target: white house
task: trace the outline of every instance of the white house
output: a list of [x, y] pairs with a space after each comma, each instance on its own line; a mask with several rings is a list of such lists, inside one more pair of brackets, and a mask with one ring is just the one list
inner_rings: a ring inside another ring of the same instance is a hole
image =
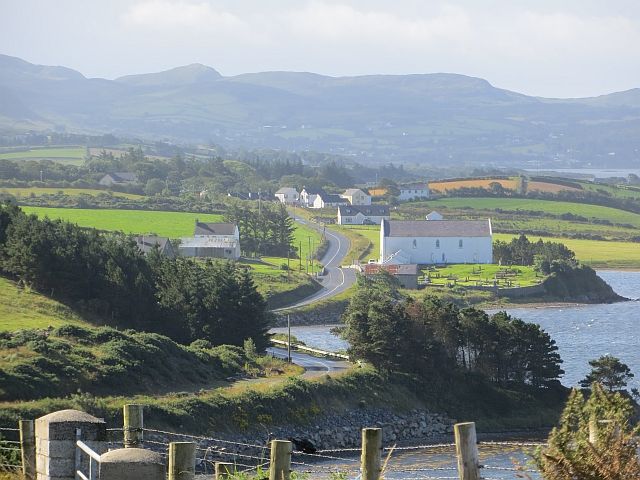
[[114, 172], [103, 176], [98, 183], [105, 186], [121, 185], [134, 184], [139, 183], [139, 180], [136, 174], [131, 172]]
[[367, 194], [360, 189], [356, 188], [346, 189], [340, 196], [348, 201], [350, 205], [371, 205], [371, 196]]
[[380, 231], [380, 264], [438, 264], [477, 263], [488, 264], [493, 263], [492, 236], [491, 220], [440, 220], [418, 221], [394, 221], [382, 220]]
[[199, 257], [221, 258], [237, 260], [241, 255], [239, 231], [237, 225], [230, 223], [205, 223], [196, 221], [196, 223], [193, 237], [182, 238], [178, 248], [180, 256]]
[[362, 205], [352, 206], [338, 206], [337, 223], [341, 225], [361, 225], [365, 224], [372, 225], [378, 225], [383, 220], [389, 220], [390, 216], [388, 205]]
[[295, 188], [291, 187], [283, 187], [276, 191], [275, 196], [282, 203], [288, 205], [293, 204], [297, 204], [299, 201], [299, 193]]
[[313, 203], [314, 205], [315, 200], [319, 194], [327, 194], [321, 189], [315, 189], [304, 187], [300, 193], [299, 198], [301, 205], [309, 208], [313, 208]]
[[348, 200], [344, 199], [339, 195], [335, 194], [329, 194], [322, 192], [316, 195], [311, 205], [309, 205], [309, 208], [314, 208], [318, 209], [338, 206], [343, 205], [348, 205]]
[[425, 216], [427, 221], [432, 220], [442, 220], [444, 219], [443, 215], [436, 211], [433, 211]]
[[417, 182], [415, 183], [405, 184], [398, 187], [400, 191], [398, 198], [400, 201], [404, 201], [416, 199], [424, 199], [429, 198], [430, 194], [428, 184], [424, 182]]

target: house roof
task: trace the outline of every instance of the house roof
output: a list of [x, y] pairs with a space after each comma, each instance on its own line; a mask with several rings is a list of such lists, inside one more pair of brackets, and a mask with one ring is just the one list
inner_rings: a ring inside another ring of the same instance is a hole
[[426, 215], [426, 219], [429, 220], [441, 220], [443, 219], [443, 215], [436, 211], [433, 211]]
[[321, 199], [326, 203], [345, 203], [345, 199], [343, 199], [340, 195], [336, 194], [320, 194]]
[[357, 193], [358, 192], [365, 194], [361, 189], [357, 188], [349, 188], [351, 189], [346, 189], [344, 193], [341, 195], [346, 196], [351, 196]]
[[388, 265], [372, 264], [365, 264], [363, 268], [365, 275], [373, 275], [378, 274], [380, 270], [384, 270], [393, 275], [418, 275], [419, 270], [417, 264], [392, 264]]
[[111, 177], [114, 181], [125, 182], [137, 182], [138, 178], [136, 174], [132, 172], [113, 172], [113, 173], [106, 174]]
[[295, 193], [297, 194], [298, 193], [296, 189], [292, 187], [283, 187], [279, 189], [274, 193], [277, 194]]
[[171, 249], [171, 245], [167, 237], [163, 237], [152, 235], [143, 235], [141, 236], [136, 236], [135, 240], [138, 247], [143, 253], [148, 253], [154, 249], [157, 245], [162, 252], [168, 245]]
[[486, 237], [492, 235], [491, 221], [487, 220], [442, 220], [420, 221], [383, 221], [382, 226], [385, 237]]
[[405, 190], [409, 189], [418, 190], [428, 190], [428, 184], [424, 182], [413, 182], [415, 183], [411, 183], [400, 185], [399, 188], [401, 190]]
[[318, 189], [310, 188], [306, 188], [306, 187], [302, 189], [306, 194], [311, 195], [317, 195], [326, 196], [327, 194], [324, 190], [319, 188]]
[[195, 228], [194, 235], [234, 235], [235, 233], [236, 225], [232, 223], [210, 223], [196, 222]]
[[347, 205], [345, 206], [339, 206], [340, 216], [348, 216], [357, 215], [359, 212], [366, 216], [389, 216], [389, 207], [386, 205], [374, 205], [366, 206], [362, 205], [356, 206]]

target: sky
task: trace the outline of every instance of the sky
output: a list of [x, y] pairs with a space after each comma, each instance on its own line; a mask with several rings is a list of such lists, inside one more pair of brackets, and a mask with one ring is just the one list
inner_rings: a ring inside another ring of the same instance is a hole
[[89, 77], [115, 78], [124, 75], [159, 71], [196, 62], [211, 66], [226, 76], [249, 72], [280, 70], [306, 71], [335, 76], [371, 74], [394, 74], [451, 72], [484, 78], [498, 87], [531, 95], [551, 97], [574, 97], [593, 96], [640, 87], [640, 2], [636, 0], [396, 0], [392, 1], [372, 0], [0, 0], [0, 53], [19, 57], [32, 63], [69, 66]]

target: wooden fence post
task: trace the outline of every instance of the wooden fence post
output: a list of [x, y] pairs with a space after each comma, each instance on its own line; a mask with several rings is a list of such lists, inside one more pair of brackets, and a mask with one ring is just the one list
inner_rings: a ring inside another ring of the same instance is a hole
[[458, 475], [460, 480], [479, 480], [480, 476], [475, 424], [474, 422], [467, 422], [465, 423], [459, 423], [454, 425], [456, 451], [458, 467]]
[[169, 448], [168, 480], [194, 480], [195, 476], [196, 444], [192, 442], [170, 442]]
[[362, 433], [361, 473], [362, 480], [379, 480], [381, 469], [382, 428], [363, 428]]
[[143, 436], [143, 405], [135, 404], [127, 404], [123, 406], [123, 413], [124, 423], [123, 427], [124, 435], [124, 448], [142, 448]]
[[269, 480], [290, 480], [290, 475], [291, 467], [292, 441], [274, 440], [271, 443], [270, 460]]
[[235, 471], [233, 463], [221, 462], [215, 462], [215, 480], [223, 480], [228, 478], [234, 475], [234, 471]]
[[20, 420], [19, 423], [20, 443], [22, 462], [22, 472], [26, 480], [35, 480], [36, 476], [36, 452], [35, 429], [35, 422], [32, 420]]

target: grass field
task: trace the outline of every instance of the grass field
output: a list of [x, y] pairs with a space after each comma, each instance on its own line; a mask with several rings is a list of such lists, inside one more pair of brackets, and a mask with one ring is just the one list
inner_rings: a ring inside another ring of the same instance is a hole
[[440, 208], [474, 210], [491, 210], [500, 209], [504, 211], [515, 211], [521, 210], [538, 211], [558, 215], [570, 213], [592, 219], [608, 220], [614, 223], [627, 224], [640, 228], [640, 215], [633, 213], [608, 207], [577, 203], [546, 200], [511, 198], [443, 198], [445, 199], [433, 200], [424, 202], [407, 204], [413, 207], [420, 205], [427, 209], [434, 210]]
[[57, 148], [53, 147], [49, 148], [34, 148], [22, 151], [12, 151], [0, 153], [0, 159], [15, 160], [42, 160], [46, 159], [73, 164], [80, 164], [84, 161], [84, 157], [86, 153], [86, 148], [78, 146], [67, 146]]
[[[590, 240], [572, 239], [529, 236], [530, 241], [537, 241], [540, 237], [545, 241], [561, 242], [576, 253], [576, 257], [582, 262], [595, 268], [625, 268], [640, 269], [640, 244], [629, 242], [598, 241]], [[515, 236], [510, 234], [494, 234], [494, 240], [500, 240], [509, 241]]]
[[110, 231], [121, 231], [127, 233], [151, 233], [172, 238], [193, 235], [194, 227], [196, 219], [209, 222], [218, 222], [222, 220], [222, 216], [218, 214], [211, 214], [180, 212], [130, 210], [102, 209], [74, 209], [62, 208], [26, 207], [21, 208], [27, 213], [32, 213], [42, 217], [47, 216], [52, 219], [62, 219], [86, 227], [90, 227]]
[[66, 324], [86, 324], [83, 320], [65, 306], [40, 294], [19, 288], [13, 281], [0, 277], [0, 331], [11, 331], [20, 329], [56, 327]]
[[461, 264], [423, 270], [423, 275], [428, 277], [430, 285], [458, 285], [462, 286], [493, 285], [494, 281], [501, 287], [524, 287], [538, 284], [544, 278], [537, 275], [533, 267], [521, 266], [503, 267], [495, 264], [489, 265], [483, 265]]
[[118, 197], [133, 199], [140, 199], [145, 197], [141, 195], [113, 191], [94, 189], [70, 188], [60, 188], [32, 187], [26, 188], [0, 187], [0, 193], [5, 193], [10, 194], [16, 197], [25, 197], [47, 195], [53, 195], [61, 193], [69, 196], [88, 195], [95, 196], [103, 194], [111, 195]]
[[[372, 225], [371, 226], [361, 225], [357, 226], [337, 225], [332, 225], [332, 228], [350, 237], [352, 244], [353, 255], [356, 260], [361, 260], [365, 262], [369, 259], [378, 259], [380, 254], [379, 250], [380, 242], [379, 238], [380, 234], [380, 227]], [[352, 258], [348, 258], [350, 264]]]
[[470, 179], [466, 180], [447, 181], [437, 182], [429, 182], [429, 187], [432, 192], [441, 192], [443, 193], [449, 190], [454, 190], [462, 188], [482, 188], [489, 189], [491, 183], [498, 183], [505, 189], [515, 190], [517, 186], [517, 181], [514, 179]]

